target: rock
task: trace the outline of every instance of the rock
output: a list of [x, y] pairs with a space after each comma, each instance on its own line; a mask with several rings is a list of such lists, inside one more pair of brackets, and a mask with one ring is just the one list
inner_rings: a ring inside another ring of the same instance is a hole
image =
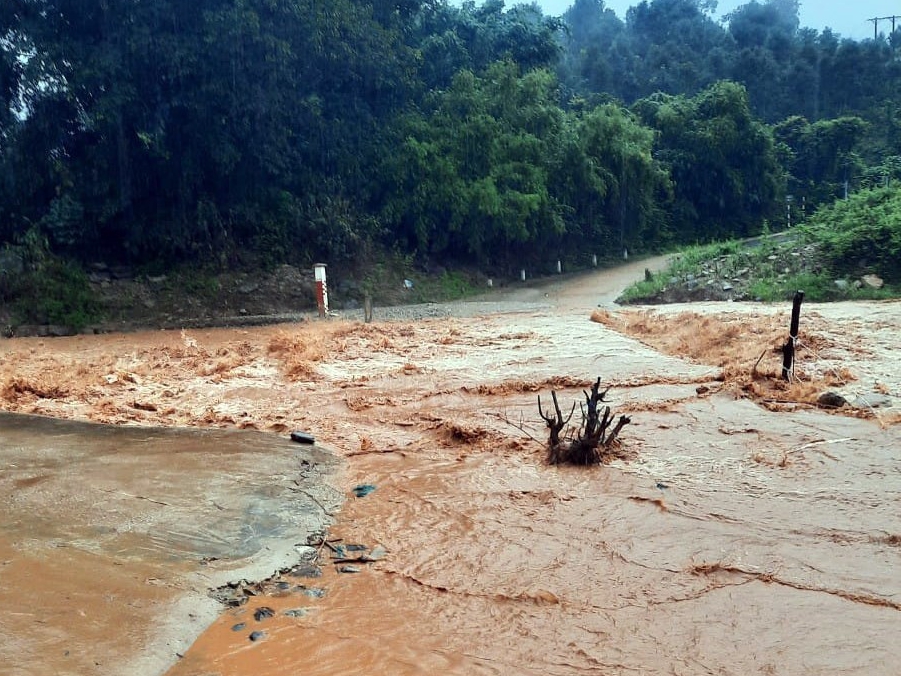
[[387, 551], [384, 546], [380, 545], [376, 545], [369, 553], [364, 556], [362, 560], [366, 562], [373, 562], [378, 561], [384, 559], [387, 555]]
[[736, 277], [743, 277], [747, 275], [750, 271], [750, 269], [748, 268], [742, 268], [735, 273]]
[[861, 277], [861, 282], [867, 286], [873, 289], [881, 289], [884, 285], [884, 281], [878, 276], [874, 274], [869, 274]]
[[722, 291], [727, 292], [731, 291], [735, 288], [733, 286], [727, 283], [722, 284]]
[[232, 626], [231, 629], [233, 632], [237, 632], [242, 630], [246, 627], [246, 623], [239, 623]]
[[254, 613], [254, 619], [258, 622], [269, 618], [274, 617], [275, 613], [273, 609], [269, 607], [264, 606], [257, 609]]
[[292, 441], [299, 443], [306, 444], [315, 444], [315, 437], [308, 433], [300, 431], [296, 431], [291, 433], [290, 437]]
[[338, 571], [340, 573], [352, 574], [361, 572], [361, 568], [357, 566], [349, 565], [344, 565], [339, 568]]
[[0, 249], [0, 274], [11, 276], [11, 277], [20, 275], [24, 273], [26, 268], [24, 254], [19, 248], [15, 247], [6, 248]]
[[262, 640], [265, 636], [265, 632], [261, 631], [253, 631], [249, 636], [249, 640], [252, 642], [256, 642]]
[[846, 399], [840, 395], [834, 392], [825, 392], [818, 397], [817, 401], [817, 405], [823, 408], [840, 408], [844, 406], [848, 403]]
[[163, 274], [164, 275], [152, 276], [148, 276], [147, 279], [151, 284], [157, 285], [161, 284], [167, 280], [167, 275]]
[[295, 609], [287, 610], [284, 613], [285, 616], [290, 617], [298, 618], [306, 616], [308, 613], [307, 609], [303, 608], [299, 608]]
[[834, 280], [834, 285], [839, 289], [844, 291], [848, 289], [850, 285], [848, 281], [843, 279]]
[[318, 566], [307, 563], [302, 563], [291, 569], [288, 574], [289, 574], [295, 577], [308, 578], [318, 578], [322, 576], [322, 571]]
[[376, 490], [376, 486], [371, 484], [363, 484], [356, 486], [353, 490], [354, 495], [358, 498], [362, 498], [367, 496]]
[[120, 280], [129, 280], [133, 279], [134, 275], [133, 269], [125, 265], [111, 266], [109, 270], [112, 278]]
[[89, 282], [96, 284], [102, 285], [105, 283], [109, 283], [111, 279], [109, 272], [90, 272], [88, 276]]
[[852, 405], [857, 408], [880, 408], [891, 407], [893, 404], [893, 400], [891, 397], [878, 393], [870, 393], [857, 397], [854, 401]]
[[307, 588], [302, 591], [305, 595], [311, 598], [322, 598], [326, 595], [326, 590], [322, 588]]

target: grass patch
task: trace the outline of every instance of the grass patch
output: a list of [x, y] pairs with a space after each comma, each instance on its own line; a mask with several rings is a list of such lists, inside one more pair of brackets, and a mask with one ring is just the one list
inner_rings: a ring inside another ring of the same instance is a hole
[[[778, 302], [789, 300], [797, 290], [803, 290], [808, 301], [821, 302], [848, 300], [882, 300], [901, 297], [901, 190], [891, 188], [863, 192], [816, 213], [807, 225], [775, 237], [689, 248], [676, 255], [667, 269], [629, 287], [618, 300], [622, 303], [658, 303], [715, 300], [743, 300]], [[870, 284], [877, 275], [883, 284], [879, 289]]]
[[668, 286], [673, 284], [672, 279], [683, 280], [688, 280], [693, 277], [697, 278], [705, 263], [725, 257], [735, 256], [741, 253], [743, 249], [742, 242], [731, 240], [725, 242], [693, 246], [685, 249], [675, 254], [669, 266], [662, 272], [655, 274], [647, 274], [644, 280], [635, 283], [626, 289], [617, 301], [623, 303], [635, 303], [653, 299], [664, 293]]

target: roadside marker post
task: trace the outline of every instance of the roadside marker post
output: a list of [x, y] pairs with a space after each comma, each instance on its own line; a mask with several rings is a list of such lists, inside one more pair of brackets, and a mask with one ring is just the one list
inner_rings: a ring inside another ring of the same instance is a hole
[[318, 312], [320, 318], [325, 318], [328, 313], [328, 298], [326, 276], [326, 264], [319, 263], [314, 265], [314, 277], [316, 285], [316, 289]]

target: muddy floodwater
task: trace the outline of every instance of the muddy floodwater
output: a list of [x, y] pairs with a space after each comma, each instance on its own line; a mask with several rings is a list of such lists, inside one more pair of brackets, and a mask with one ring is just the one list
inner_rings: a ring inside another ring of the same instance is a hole
[[[63, 465], [81, 473], [79, 494], [100, 488], [98, 506], [40, 516], [65, 488], [58, 468], [15, 469], [4, 454], [3, 499], [19, 507], [0, 551], [3, 603], [25, 614], [0, 620], [0, 658], [18, 674], [68, 673], [268, 676], [291, 674], [897, 674], [901, 653], [901, 431], [896, 423], [901, 374], [896, 358], [901, 303], [805, 307], [797, 383], [781, 386], [773, 341], [788, 325], [788, 308], [728, 304], [626, 314], [609, 305], [617, 290], [644, 270], [643, 264], [533, 288], [500, 293], [475, 304], [427, 309], [431, 318], [361, 324], [350, 318], [279, 327], [5, 342], [0, 363], [5, 409], [116, 424], [116, 432], [153, 426], [224, 428], [239, 460], [226, 461], [220, 444], [196, 449], [191, 464], [171, 465], [172, 446], [137, 445], [112, 456], [71, 453]], [[633, 419], [622, 431], [622, 459], [592, 470], [545, 466], [536, 397], [555, 390], [567, 409], [598, 376], [611, 387], [610, 406]], [[291, 522], [303, 467], [282, 440], [293, 429], [307, 430], [344, 460], [340, 472], [316, 455], [319, 519], [335, 521], [316, 548], [322, 576], [293, 577], [284, 571], [305, 555], [296, 540], [314, 525]], [[221, 609], [217, 619], [199, 613], [204, 566], [228, 576], [244, 555], [241, 538], [272, 513], [283, 519], [270, 530], [286, 558], [258, 556], [257, 586], [243, 605]], [[840, 412], [819, 410], [812, 402], [826, 388], [857, 403]], [[91, 657], [68, 668], [62, 658], [42, 662], [42, 647]], [[87, 447], [113, 432], [81, 429], [76, 432]], [[357, 550], [381, 553], [375, 562], [346, 563]], [[152, 640], [163, 621], [180, 645]], [[148, 646], [170, 659], [139, 667]], [[98, 562], [129, 580], [90, 574]], [[188, 478], [165, 490], [175, 465]], [[118, 509], [136, 510], [145, 517], [115, 518]], [[237, 429], [255, 430], [243, 448]], [[266, 438], [276, 440], [268, 452], [253, 445]], [[189, 488], [208, 496], [190, 505]], [[375, 490], [355, 498], [358, 485]], [[75, 593], [95, 600], [72, 603]]]

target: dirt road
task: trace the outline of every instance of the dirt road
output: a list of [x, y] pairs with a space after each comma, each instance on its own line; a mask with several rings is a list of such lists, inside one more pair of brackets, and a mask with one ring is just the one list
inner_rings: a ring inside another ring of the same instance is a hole
[[[809, 401], [820, 387], [839, 388], [849, 395], [885, 392], [890, 404], [901, 392], [893, 351], [901, 321], [898, 303], [809, 308], [802, 326], [808, 347], [797, 385], [786, 388], [749, 375], [762, 350], [761, 371], [775, 367], [771, 350], [787, 324], [786, 309], [743, 306], [687, 307], [651, 315], [595, 312], [653, 262], [497, 294], [436, 318], [369, 324], [340, 321], [255, 329], [7, 341], [0, 364], [6, 410], [121, 424], [257, 429], [275, 434], [305, 428], [347, 459], [337, 487], [348, 496], [355, 485], [372, 484], [374, 493], [347, 501], [331, 534], [346, 544], [383, 545], [388, 557], [348, 574], [327, 563], [324, 575], [257, 598], [220, 618], [171, 671], [172, 676], [211, 674], [478, 673], [889, 674], [898, 662], [901, 597], [896, 571], [901, 559], [901, 441], [892, 409], [857, 409], [867, 420], [819, 412]], [[597, 376], [613, 386], [612, 407], [633, 416], [622, 443], [633, 459], [590, 471], [545, 467], [534, 397], [553, 388], [570, 401]], [[863, 316], [876, 317], [876, 333], [862, 336]], [[75, 625], [69, 643], [93, 640]], [[98, 467], [85, 481], [102, 483], [106, 470]], [[262, 607], [273, 609], [274, 617], [252, 617]], [[84, 673], [117, 673], [105, 665]], [[126, 564], [154, 566], [153, 557]]]

